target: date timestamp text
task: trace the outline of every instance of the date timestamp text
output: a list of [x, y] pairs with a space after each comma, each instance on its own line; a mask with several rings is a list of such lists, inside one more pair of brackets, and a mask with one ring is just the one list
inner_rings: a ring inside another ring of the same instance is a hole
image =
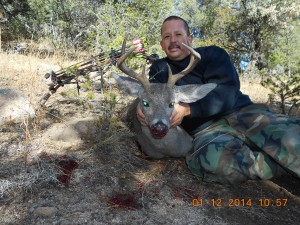
[[193, 207], [200, 207], [205, 206], [220, 207], [224, 206], [231, 207], [250, 207], [254, 206], [267, 207], [286, 207], [288, 202], [288, 198], [277, 198], [273, 199], [269, 198], [264, 198], [254, 199], [256, 200], [249, 198], [231, 198], [227, 199], [217, 198], [206, 199], [202, 198], [194, 198], [191, 203]]

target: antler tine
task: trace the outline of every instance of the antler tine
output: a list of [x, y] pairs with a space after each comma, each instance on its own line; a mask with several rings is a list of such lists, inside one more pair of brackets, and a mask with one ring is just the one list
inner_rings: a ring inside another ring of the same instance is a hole
[[189, 64], [184, 70], [179, 73], [173, 75], [171, 70], [168, 64], [169, 75], [168, 84], [170, 86], [174, 86], [177, 81], [186, 75], [194, 69], [197, 64], [201, 59], [201, 57], [199, 53], [197, 52], [191, 47], [183, 43], [182, 44], [190, 51], [191, 55], [191, 56]]
[[144, 87], [147, 88], [149, 85], [149, 81], [147, 77], [145, 72], [145, 68], [143, 68], [143, 70], [141, 74], [139, 74], [134, 71], [126, 66], [125, 61], [128, 57], [137, 47], [134, 47], [130, 49], [125, 53], [126, 43], [126, 37], [125, 37], [122, 45], [121, 56], [118, 61], [117, 64], [117, 66], [121, 71], [129, 76], [134, 78], [141, 82]]

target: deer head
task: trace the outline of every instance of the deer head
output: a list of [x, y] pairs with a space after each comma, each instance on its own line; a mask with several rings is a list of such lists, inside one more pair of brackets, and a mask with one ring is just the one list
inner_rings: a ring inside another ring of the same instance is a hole
[[137, 73], [126, 66], [125, 61], [128, 57], [136, 48], [132, 48], [125, 53], [126, 38], [123, 43], [121, 56], [117, 64], [119, 69], [130, 77], [122, 77], [114, 73], [112, 75], [117, 81], [119, 85], [125, 88], [126, 92], [139, 98], [139, 102], [148, 124], [149, 124], [149, 128], [153, 137], [157, 138], [161, 138], [165, 136], [170, 128], [170, 121], [169, 119], [176, 103], [180, 102], [189, 103], [194, 102], [206, 96], [210, 91], [216, 87], [216, 84], [193, 85], [175, 86], [176, 81], [180, 79], [192, 71], [199, 61], [200, 57], [199, 53], [189, 46], [183, 44], [191, 53], [191, 57], [190, 62], [186, 69], [177, 74], [173, 74], [168, 64], [168, 82], [164, 84], [160, 83], [150, 83], [145, 72], [146, 63], [144, 66], [141, 73]]

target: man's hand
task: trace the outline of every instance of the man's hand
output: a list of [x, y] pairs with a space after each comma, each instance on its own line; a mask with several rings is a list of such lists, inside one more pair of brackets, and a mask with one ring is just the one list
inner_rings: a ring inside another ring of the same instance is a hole
[[139, 121], [143, 126], [147, 126], [147, 123], [143, 112], [142, 111], [142, 110], [139, 104], [137, 106], [136, 112], [137, 118]]
[[185, 103], [179, 103], [177, 104], [176, 104], [170, 118], [171, 123], [171, 127], [175, 127], [181, 124], [182, 121], [185, 116], [189, 116], [191, 112], [190, 113], [190, 108], [189, 104]]

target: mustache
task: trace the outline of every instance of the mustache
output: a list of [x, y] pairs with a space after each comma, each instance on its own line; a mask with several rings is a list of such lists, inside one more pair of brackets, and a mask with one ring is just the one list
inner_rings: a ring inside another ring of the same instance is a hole
[[168, 46], [169, 51], [171, 48], [180, 48], [180, 46], [176, 43], [171, 43], [169, 47]]

